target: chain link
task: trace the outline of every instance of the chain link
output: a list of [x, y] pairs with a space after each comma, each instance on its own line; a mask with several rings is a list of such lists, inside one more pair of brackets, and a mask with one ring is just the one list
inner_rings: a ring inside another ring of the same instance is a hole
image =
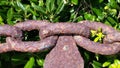
[[[6, 41], [6, 43], [0, 44], [0, 53], [10, 51], [12, 50], [24, 52], [37, 52], [46, 49], [48, 49], [54, 46], [57, 40], [57, 36], [64, 35], [70, 35], [75, 36], [74, 38], [79, 46], [80, 46], [88, 50], [96, 53], [100, 53], [102, 51], [97, 52], [97, 51], [102, 49], [105, 52], [109, 51], [111, 54], [111, 51], [116, 51], [112, 54], [114, 54], [120, 51], [120, 48], [116, 48], [120, 45], [118, 45], [120, 40], [120, 33], [118, 31], [111, 27], [106, 25], [99, 22], [82, 21], [78, 23], [67, 23], [63, 22], [55, 23], [51, 23], [47, 21], [32, 20], [28, 20], [28, 21], [18, 23], [13, 26], [7, 25], [0, 26], [0, 36], [7, 36]], [[39, 35], [41, 39], [40, 41], [28, 41], [30, 42], [21, 41], [22, 33], [22, 31], [30, 31], [35, 29], [37, 29], [39, 31]], [[99, 43], [96, 43], [90, 40], [89, 41], [90, 32], [91, 28], [93, 30], [98, 30], [98, 28], [101, 28], [103, 33], [106, 34], [106, 35], [103, 41], [104, 42], [103, 44]], [[81, 38], [86, 38], [87, 39], [83, 41], [83, 39], [81, 41]], [[77, 37], [74, 35], [80, 35], [79, 36], [78, 40]], [[86, 42], [86, 44], [84, 43], [80, 43], [82, 42]], [[102, 48], [107, 47], [104, 49]], [[54, 36], [55, 34], [56, 36], [56, 37]], [[99, 49], [94, 49], [97, 48]], [[51, 36], [53, 37], [50, 37]], [[50, 43], [51, 42], [53, 43]], [[32, 45], [29, 45], [30, 44]], [[85, 46], [87, 47], [84, 47]], [[38, 47], [40, 48], [37, 48]], [[44, 49], [41, 49], [42, 48]]]
[[[75, 45], [77, 44], [79, 46], [85, 49], [94, 53], [105, 55], [107, 55], [116, 54], [120, 52], [120, 32], [111, 27], [99, 22], [83, 21], [82, 21], [78, 23], [69, 23], [63, 22], [55, 23], [51, 23], [47, 21], [32, 20], [28, 20], [28, 21], [18, 23], [13, 26], [8, 25], [4, 25], [0, 26], [0, 36], [7, 36], [6, 39], [6, 43], [0, 43], [0, 53], [2, 53], [10, 51], [30, 52], [39, 52], [53, 48], [53, 49], [48, 55], [46, 59], [45, 60], [45, 68], [53, 68], [54, 65], [55, 66], [56, 66], [56, 64], [60, 64], [62, 63], [55, 63], [58, 62], [56, 61], [61, 62], [66, 64], [66, 60], [67, 62], [71, 62], [69, 66], [69, 64], [66, 66], [72, 68], [72, 67], [77, 66], [81, 68], [83, 68], [84, 67], [83, 60], [81, 56], [76, 56], [79, 55]], [[39, 41], [22, 41], [22, 31], [28, 31], [35, 30], [35, 29], [39, 31], [39, 36], [41, 40]], [[97, 30], [100, 28], [102, 29], [102, 33], [106, 34], [105, 35], [104, 40], [103, 38], [103, 43], [94, 42], [89, 39], [90, 35], [90, 30]], [[65, 55], [69, 55], [73, 58], [74, 56], [74, 59], [80, 58], [81, 61], [76, 61], [76, 65], [72, 66], [71, 65], [72, 63], [73, 65], [72, 59], [65, 57]], [[62, 58], [61, 57], [58, 61], [57, 59], [58, 58], [52, 58], [56, 56], [60, 55], [62, 54], [63, 56], [65, 61], [61, 61]], [[57, 66], [57, 67], [61, 67], [63, 68], [64, 65], [63, 63], [63, 66], [57, 65]], [[56, 62], [52, 62], [51, 60], [52, 59]], [[82, 63], [82, 65], [77, 65], [80, 63]], [[78, 53], [74, 55], [71, 55], [75, 53]], [[64, 52], [67, 50], [69, 52]], [[52, 47], [56, 47], [54, 48]]]

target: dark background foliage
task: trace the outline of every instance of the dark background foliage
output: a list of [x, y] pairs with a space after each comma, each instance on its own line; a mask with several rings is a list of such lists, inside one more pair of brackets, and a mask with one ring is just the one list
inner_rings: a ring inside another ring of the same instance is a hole
[[[88, 20], [100, 22], [104, 22], [103, 23], [113, 27], [114, 28], [118, 30], [120, 29], [120, 0], [0, 0], [0, 24], [2, 25], [6, 24], [13, 25], [17, 23], [18, 22], [28, 20], [47, 20], [51, 22], [78, 22], [84, 20]], [[9, 52], [0, 54], [0, 68], [39, 68], [43, 68], [43, 65], [46, 54], [48, 54], [49, 51], [45, 51], [47, 52], [37, 53], [27, 53], [13, 52]], [[85, 68], [100, 68], [104, 67], [109, 68], [120, 68], [120, 57], [119, 59], [120, 55], [103, 56], [103, 55], [94, 54], [85, 50], [81, 48], [79, 48], [80, 52], [81, 52], [83, 57], [85, 61]], [[25, 32], [25, 36], [23, 40], [25, 41], [34, 40], [39, 40], [37, 31], [33, 31], [29, 32]], [[91, 39], [94, 37], [93, 41], [97, 42], [102, 41], [101, 38], [103, 38], [103, 34], [100, 32], [96, 34], [93, 33], [96, 31], [91, 31], [92, 33]], [[0, 37], [1, 42], [4, 42], [5, 38], [6, 37]], [[32, 36], [35, 35], [37, 36]]]

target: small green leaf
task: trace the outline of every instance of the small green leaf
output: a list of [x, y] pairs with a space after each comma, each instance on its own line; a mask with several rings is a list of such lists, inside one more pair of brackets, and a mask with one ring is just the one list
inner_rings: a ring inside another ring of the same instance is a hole
[[55, 14], [59, 14], [63, 9], [65, 5], [63, 1], [64, 0], [60, 0], [62, 1], [60, 2], [57, 9], [56, 10]]
[[105, 6], [104, 9], [106, 10], [110, 9], [109, 6]]
[[14, 14], [13, 8], [10, 8], [7, 13], [7, 23], [11, 25], [13, 25], [13, 22], [11, 21], [13, 17], [13, 12]]
[[95, 21], [96, 16], [95, 18], [95, 16], [88, 13], [86, 13], [85, 12], [84, 17], [86, 20], [90, 20]]
[[71, 3], [75, 5], [78, 5], [78, 0], [71, 0]]
[[105, 24], [111, 26], [112, 26], [108, 20], [106, 19], [104, 23]]
[[117, 65], [113, 64], [112, 64], [108, 67], [111, 68], [117, 68]]
[[30, 57], [29, 62], [28, 60], [24, 67], [25, 68], [33, 68], [34, 63], [35, 61], [34, 57]]
[[78, 22], [83, 20], [83, 16], [79, 16], [78, 18], [77, 16], [77, 20]]
[[54, 5], [55, 1], [56, 0], [51, 0], [50, 7], [50, 12], [52, 12], [55, 8], [55, 3]]
[[103, 11], [97, 8], [92, 8], [93, 11], [97, 16], [100, 20], [103, 20], [105, 15], [103, 14], [105, 13], [101, 12]]
[[31, 3], [31, 5], [35, 10], [40, 11], [40, 12], [45, 14], [46, 12], [44, 8], [36, 5], [33, 3]]
[[71, 14], [70, 19], [70, 20], [75, 19], [77, 15], [76, 14], [75, 12]]
[[39, 6], [43, 6], [44, 4], [43, 0], [39, 0]]
[[119, 65], [118, 63], [117, 68], [120, 68], [120, 64]]
[[44, 59], [38, 59], [36, 60], [38, 65], [41, 66], [43, 66], [44, 62]]
[[117, 14], [117, 10], [116, 9], [112, 9], [109, 11], [111, 15], [115, 16]]
[[108, 0], [111, 7], [116, 9], [120, 7], [119, 6], [116, 1], [117, 0]]
[[91, 30], [91, 36], [94, 37], [95, 37], [95, 36], [97, 33], [97, 31], [93, 30]]
[[0, 15], [0, 25], [4, 25], [2, 17]]
[[47, 11], [51, 13], [55, 8], [55, 3], [54, 5], [55, 1], [56, 0], [46, 0], [46, 7]]
[[99, 0], [99, 3], [101, 3], [105, 0]]
[[17, 0], [17, 6], [20, 7], [24, 12], [25, 10], [25, 8], [19, 0]]
[[111, 17], [107, 17], [107, 19], [110, 23], [110, 24], [114, 26], [114, 25], [118, 23]]
[[96, 61], [92, 61], [94, 62], [92, 64], [93, 68], [101, 68], [102, 65], [100, 65], [102, 64]]
[[118, 3], [120, 3], [120, 0], [117, 0]]
[[94, 42], [98, 42], [100, 38], [98, 37], [97, 36], [94, 40]]
[[103, 63], [102, 67], [106, 67], [110, 65], [112, 63], [108, 61], [107, 61]]
[[114, 63], [118, 65], [119, 63], [120, 65], [120, 60], [116, 59], [115, 58]]

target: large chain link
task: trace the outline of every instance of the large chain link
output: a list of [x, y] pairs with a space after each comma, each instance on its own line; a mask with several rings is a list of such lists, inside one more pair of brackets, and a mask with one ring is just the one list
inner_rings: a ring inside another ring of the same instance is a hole
[[[55, 66], [59, 67], [60, 68], [64, 68], [65, 66], [67, 67], [74, 68], [78, 67], [79, 68], [83, 68], [84, 66], [84, 62], [76, 47], [76, 44], [81, 47], [87, 50], [98, 54], [107, 55], [116, 54], [120, 52], [120, 32], [111, 27], [106, 25], [99, 22], [82, 21], [78, 23], [69, 23], [63, 22], [55, 23], [51, 23], [47, 21], [43, 21], [29, 20], [30, 21], [20, 22], [18, 23], [13, 26], [7, 25], [0, 26], [0, 36], [7, 36], [6, 39], [6, 43], [1, 43], [0, 46], [0, 53], [2, 53], [10, 51], [30, 52], [39, 52], [44, 51], [44, 50], [53, 48], [51, 52], [48, 54], [46, 58], [44, 67], [47, 68], [52, 68]], [[22, 31], [30, 31], [35, 29], [39, 31], [39, 33], [40, 41], [22, 41]], [[90, 30], [98, 30], [98, 28], [100, 28], [102, 29], [102, 33], [106, 34], [105, 35], [103, 42], [103, 43], [94, 42], [89, 39], [90, 35]], [[58, 65], [62, 63], [65, 63], [62, 65]], [[61, 58], [57, 58], [62, 55]], [[72, 57], [67, 57], [65, 56], [70, 56]], [[61, 61], [64, 59], [66, 61]], [[74, 64], [72, 67], [71, 64]], [[52, 47], [56, 46], [55, 47], [55, 48]], [[69, 62], [71, 63], [66, 63]], [[51, 60], [52, 59], [54, 60]], [[56, 62], [57, 61], [57, 64]], [[79, 64], [80, 63], [82, 64]]]

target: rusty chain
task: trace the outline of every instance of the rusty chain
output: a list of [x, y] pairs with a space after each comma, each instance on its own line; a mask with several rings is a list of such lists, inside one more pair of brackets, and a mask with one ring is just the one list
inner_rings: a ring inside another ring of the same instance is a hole
[[[46, 56], [44, 67], [45, 68], [56, 68], [54, 67], [61, 68], [84, 68], [84, 61], [78, 50], [76, 46], [76, 44], [81, 47], [91, 52], [98, 54], [105, 55], [109, 55], [116, 54], [120, 52], [120, 32], [111, 27], [104, 24], [98, 22], [82, 21], [78, 23], [67, 23], [63, 22], [55, 23], [51, 23], [47, 21], [28, 20], [28, 21], [18, 23], [13, 26], [7, 25], [0, 26], [0, 36], [7, 36], [6, 39], [6, 43], [1, 43], [0, 46], [0, 53], [2, 53], [10, 51], [29, 52], [40, 52], [49, 49], [53, 48], [50, 53]], [[39, 41], [22, 41], [22, 31], [28, 31], [35, 30], [35, 29], [39, 31], [39, 36], [41, 40]], [[89, 39], [90, 35], [90, 30], [98, 30], [98, 28], [100, 28], [102, 29], [102, 33], [106, 34], [103, 40], [103, 43], [94, 42]], [[73, 64], [75, 65], [72, 65]]]

